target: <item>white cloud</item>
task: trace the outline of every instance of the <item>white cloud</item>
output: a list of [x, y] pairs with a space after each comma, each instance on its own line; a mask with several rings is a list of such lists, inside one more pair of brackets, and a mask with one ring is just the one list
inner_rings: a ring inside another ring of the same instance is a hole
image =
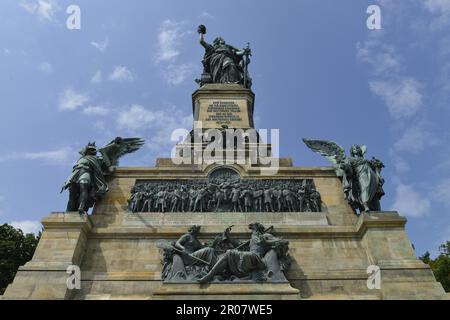
[[25, 220], [21, 221], [13, 221], [10, 223], [14, 228], [21, 229], [24, 234], [32, 233], [36, 235], [42, 230], [42, 226], [40, 222], [38, 221]]
[[128, 110], [124, 110], [120, 112], [117, 119], [117, 123], [119, 128], [129, 130], [134, 130], [133, 131], [141, 129], [148, 126], [154, 122], [158, 121], [158, 116], [161, 115], [161, 112], [153, 112], [146, 109], [143, 106], [134, 104]]
[[161, 121], [158, 121], [158, 126], [154, 128], [147, 143], [147, 147], [151, 150], [156, 154], [160, 155], [165, 153], [169, 156], [171, 149], [175, 143], [171, 141], [171, 136], [174, 130], [179, 129], [184, 129], [188, 130], [192, 125], [192, 116], [183, 114], [178, 110], [174, 107], [170, 107], [169, 109], [162, 113], [161, 117]]
[[183, 114], [180, 110], [173, 106], [158, 110], [155, 111], [149, 110], [139, 105], [132, 105], [132, 106], [118, 113], [117, 122], [119, 129], [123, 129], [132, 133], [150, 137], [147, 141], [147, 147], [151, 150], [159, 155], [162, 153], [166, 152], [170, 155], [170, 148], [173, 144], [171, 137], [172, 131], [179, 128], [186, 129], [192, 127], [192, 116], [190, 115]]
[[188, 32], [182, 32], [183, 28], [184, 22], [177, 22], [170, 20], [166, 20], [161, 24], [160, 28], [157, 41], [158, 45], [158, 49], [156, 59], [157, 62], [166, 62], [173, 61], [176, 57], [180, 55], [179, 47], [182, 39]]
[[391, 115], [397, 119], [408, 118], [414, 115], [420, 110], [423, 105], [423, 96], [422, 92], [423, 86], [415, 78], [401, 75], [401, 59], [392, 45], [382, 43], [380, 39], [370, 39], [362, 43], [358, 42], [356, 46], [357, 52], [357, 58], [362, 62], [369, 64], [371, 67], [371, 73], [375, 76], [374, 80], [369, 81], [369, 85], [372, 92], [382, 98], [387, 106]]
[[192, 64], [178, 64], [176, 65], [169, 65], [166, 69], [164, 73], [164, 76], [168, 84], [176, 86], [177, 85], [179, 85], [186, 80], [186, 78], [192, 74], [196, 67]]
[[450, 24], [450, 1], [446, 0], [425, 0], [422, 2], [424, 6], [429, 12], [435, 16], [430, 25], [431, 29], [440, 29]]
[[422, 85], [413, 78], [403, 78], [399, 79], [370, 81], [369, 83], [371, 91], [382, 98], [387, 106], [391, 115], [397, 119], [404, 118], [408, 118], [416, 114], [422, 108], [422, 95], [421, 91]]
[[115, 66], [113, 72], [109, 75], [108, 79], [112, 81], [126, 82], [130, 82], [134, 81], [134, 77], [133, 73], [124, 66]]
[[366, 41], [363, 43], [358, 42], [356, 46], [357, 48], [357, 58], [361, 61], [367, 63], [372, 67], [372, 71], [377, 75], [380, 75], [394, 72], [398, 72], [400, 69], [400, 59], [396, 53], [394, 47], [389, 45], [383, 44], [378, 40], [372, 39]]
[[424, 0], [423, 4], [430, 12], [435, 13], [449, 13], [450, 15], [450, 1], [446, 0]]
[[215, 18], [212, 14], [206, 11], [204, 11], [200, 14], [200, 18], [204, 18], [212, 20], [216, 19]]
[[[179, 49], [184, 36], [191, 33], [191, 31], [182, 31], [187, 29], [185, 28], [186, 22], [178, 22], [170, 20], [166, 20], [161, 23], [157, 41], [158, 47], [156, 57], [156, 63], [162, 64], [161, 72], [163, 77], [168, 84], [176, 86], [182, 83], [192, 74], [196, 67], [191, 63], [175, 63], [176, 58], [181, 54]], [[207, 12], [203, 12], [204, 16], [208, 14]]]
[[48, 62], [42, 62], [41, 64], [40, 62], [38, 69], [43, 72], [49, 74], [53, 73], [53, 69], [52, 65]]
[[[413, 42], [411, 47], [396, 47], [388, 43], [384, 32], [370, 32], [366, 41], [356, 45], [358, 59], [370, 66], [370, 75], [369, 86], [372, 93], [380, 97], [388, 109], [391, 116], [394, 120], [393, 125], [396, 129], [400, 127], [402, 131], [389, 152], [396, 172], [400, 174], [407, 172], [410, 168], [406, 157], [402, 157], [404, 152], [418, 153], [438, 143], [438, 139], [432, 124], [426, 121], [427, 117], [425, 107], [431, 106], [436, 105], [439, 99], [434, 91], [433, 95], [429, 92], [437, 81], [429, 82], [421, 82], [406, 72], [411, 57], [399, 53], [413, 50], [417, 44]], [[405, 20], [405, 16], [410, 14], [404, 1], [379, 0], [380, 4], [388, 10], [383, 18], [386, 25], [391, 26], [390, 30], [396, 32], [394, 29]], [[422, 41], [428, 47], [433, 41], [425, 24], [423, 13], [411, 25], [407, 25], [408, 31], [421, 38], [426, 35], [426, 40]], [[430, 11], [441, 12], [447, 11], [446, 7], [450, 7], [450, 0], [424, 0]], [[433, 49], [435, 53], [443, 55], [450, 51], [450, 41], [441, 41], [441, 50]], [[445, 69], [445, 62], [449, 59], [445, 59], [440, 65], [440, 72]], [[449, 87], [447, 77], [443, 76], [442, 84]], [[433, 105], [428, 102], [431, 97], [433, 101]], [[414, 1], [418, 6], [420, 1]], [[425, 87], [425, 83], [431, 83]]]
[[427, 147], [436, 145], [438, 144], [438, 140], [432, 132], [427, 124], [423, 122], [419, 122], [421, 123], [411, 125], [405, 130], [403, 134], [400, 138], [394, 145], [395, 151], [405, 151], [413, 153], [418, 153], [422, 151]]
[[[450, 55], [450, 36], [445, 36], [440, 39], [439, 40], [437, 44], [438, 49], [436, 53], [437, 53], [438, 58], [443, 59], [443, 60], [448, 63], [445, 65], [448, 69], [449, 65], [447, 59]], [[448, 70], [447, 68], [446, 72]]]
[[0, 155], [0, 162], [15, 160], [42, 160], [55, 163], [66, 162], [64, 161], [68, 160], [72, 153], [72, 148], [64, 147], [59, 149], [49, 151], [29, 152], [21, 152], [23, 153], [14, 152], [4, 155]]
[[103, 52], [108, 48], [109, 44], [109, 39], [108, 36], [105, 40], [97, 42], [93, 41], [91, 41], [91, 45], [101, 52]]
[[103, 77], [101, 71], [97, 71], [92, 77], [90, 81], [90, 82], [95, 84], [100, 83], [103, 81]]
[[397, 185], [395, 198], [393, 206], [393, 210], [397, 211], [402, 215], [414, 217], [422, 217], [428, 214], [430, 210], [431, 204], [430, 200], [423, 195], [416, 191], [412, 186], [401, 183]]
[[81, 107], [90, 100], [89, 96], [85, 94], [75, 92], [72, 88], [68, 88], [60, 95], [59, 104], [59, 110], [64, 111], [72, 111], [77, 109]]
[[11, 53], [11, 52], [8, 48], [4, 48], [3, 51], [5, 55], [10, 55]]
[[450, 158], [449, 158], [445, 160], [440, 162], [439, 164], [435, 165], [434, 170], [437, 170], [439, 172], [443, 171], [444, 172], [450, 172]]
[[410, 170], [410, 166], [409, 165], [404, 158], [397, 155], [395, 151], [391, 149], [390, 151], [390, 155], [392, 158], [392, 162], [396, 171], [400, 173], [404, 173], [409, 171]]
[[435, 188], [433, 195], [434, 199], [439, 202], [443, 203], [448, 207], [450, 208], [450, 179], [446, 179], [438, 184]]
[[58, 162], [62, 162], [68, 159], [68, 158], [72, 152], [73, 151], [69, 148], [65, 147], [65, 148], [58, 149], [53, 151], [35, 152], [24, 153], [24, 157], [25, 159], [36, 160], [48, 160]]
[[59, 8], [56, 0], [26, 0], [28, 1], [23, 1], [18, 4], [28, 12], [35, 15], [42, 21], [46, 20], [47, 21], [52, 21], [54, 17], [56, 12]]
[[89, 106], [83, 109], [83, 114], [88, 115], [90, 115], [105, 116], [109, 114], [109, 109], [105, 107], [101, 106]]

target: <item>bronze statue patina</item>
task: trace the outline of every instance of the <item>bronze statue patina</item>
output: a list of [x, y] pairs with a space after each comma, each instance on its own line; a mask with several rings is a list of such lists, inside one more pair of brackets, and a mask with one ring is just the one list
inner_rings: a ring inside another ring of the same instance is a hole
[[138, 181], [136, 185], [131, 188], [128, 203], [128, 210], [134, 213], [147, 212], [245, 212], [322, 212], [322, 202], [320, 194], [316, 189], [313, 179], [241, 179], [237, 172], [229, 168], [217, 168], [205, 179], [175, 179], [165, 180], [161, 179], [143, 180]]
[[[201, 284], [217, 280], [227, 279], [228, 280], [245, 280], [254, 282], [275, 281], [287, 281], [284, 274], [291, 264], [291, 259], [288, 253], [288, 249], [289, 241], [275, 237], [269, 232], [272, 228], [266, 229], [261, 223], [251, 223], [248, 228], [252, 231], [250, 240], [234, 249], [227, 250], [218, 260], [207, 274], [198, 280]], [[248, 249], [240, 250], [244, 245], [248, 245]]]
[[209, 270], [209, 266], [214, 265], [217, 259], [216, 253], [213, 247], [201, 244], [197, 237], [200, 231], [200, 226], [193, 225], [189, 228], [188, 232], [180, 237], [175, 243], [171, 244], [164, 241], [157, 242], [157, 246], [164, 250], [162, 278], [167, 281], [184, 281], [189, 280], [194, 281], [198, 277], [204, 274]]
[[247, 48], [239, 49], [226, 43], [222, 37], [216, 37], [212, 44], [207, 43], [204, 39], [204, 34], [206, 34], [206, 28], [204, 25], [200, 25], [197, 30], [200, 35], [200, 43], [205, 49], [205, 53], [203, 61], [202, 61], [204, 69], [201, 79], [195, 80], [202, 86], [207, 83], [234, 83], [243, 85], [246, 88], [251, 88], [251, 79], [248, 73], [248, 65], [250, 62], [251, 50], [248, 43]]
[[381, 211], [380, 200], [384, 193], [383, 188], [384, 180], [381, 175], [381, 171], [384, 166], [382, 162], [375, 158], [368, 160], [364, 158], [367, 148], [366, 146], [355, 145], [351, 147], [349, 157], [346, 156], [343, 148], [332, 141], [302, 139], [309, 148], [325, 157], [335, 165], [337, 175], [342, 178], [343, 190], [346, 199], [353, 208], [362, 212], [377, 211]]
[[144, 144], [144, 140], [139, 138], [122, 138], [118, 137], [103, 148], [97, 149], [95, 143], [90, 143], [79, 152], [81, 156], [74, 166], [72, 173], [69, 178], [64, 184], [60, 192], [69, 189], [69, 199], [67, 207], [67, 212], [77, 211], [81, 214], [85, 214], [100, 198], [108, 192], [108, 185], [104, 175], [113, 170], [114, 167], [118, 165], [118, 160], [123, 155], [137, 151]]
[[237, 180], [233, 177], [224, 176], [207, 180], [165, 180], [141, 181], [130, 189], [131, 194], [128, 200], [128, 210], [134, 213], [143, 212], [252, 212], [322, 212], [322, 202], [320, 194], [316, 189], [312, 179], [261, 179], [257, 180], [251, 179]]
[[232, 237], [231, 232], [232, 226], [227, 227], [222, 234], [218, 235], [209, 243], [201, 244], [197, 237], [200, 230], [200, 226], [192, 226], [187, 234], [182, 235], [175, 243], [164, 241], [158, 241], [157, 246], [163, 250], [163, 263], [162, 280], [170, 282], [181, 282], [198, 281], [202, 283], [214, 281], [286, 281], [285, 273], [291, 264], [291, 259], [288, 253], [288, 241], [275, 237], [271, 233], [272, 227], [266, 229], [259, 223], [253, 223], [248, 226], [252, 232], [250, 241], [242, 242]]

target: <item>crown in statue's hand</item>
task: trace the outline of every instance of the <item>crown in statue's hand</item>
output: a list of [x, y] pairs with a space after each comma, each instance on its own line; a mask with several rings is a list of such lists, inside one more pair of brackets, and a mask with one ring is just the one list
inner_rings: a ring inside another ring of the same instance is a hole
[[197, 31], [199, 34], [206, 34], [206, 26], [202, 24], [198, 26]]

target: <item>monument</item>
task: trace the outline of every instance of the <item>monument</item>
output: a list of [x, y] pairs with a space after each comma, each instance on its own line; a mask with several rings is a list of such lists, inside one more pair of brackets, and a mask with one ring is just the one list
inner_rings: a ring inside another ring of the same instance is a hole
[[249, 44], [243, 50], [228, 44], [219, 36], [211, 44], [205, 41], [206, 27], [202, 25], [198, 29], [201, 44], [205, 50], [202, 76], [197, 81], [199, 88], [192, 95], [193, 129], [177, 146], [174, 158], [158, 158], [154, 167], [118, 167], [118, 157], [138, 150], [145, 142], [138, 138], [117, 138], [103, 148], [97, 149], [94, 143], [89, 143], [81, 152], [81, 157], [63, 188], [70, 191], [68, 211], [51, 213], [42, 220], [44, 230], [32, 260], [20, 268], [13, 282], [6, 290], [3, 299], [291, 299], [445, 299], [447, 294], [435, 279], [429, 266], [418, 260], [405, 230], [406, 219], [397, 212], [382, 211], [380, 200], [384, 194], [381, 171], [384, 166], [380, 159], [364, 159], [367, 147], [354, 145], [347, 157], [343, 148], [331, 141], [304, 139], [306, 146], [331, 160], [333, 167], [295, 167], [291, 159], [277, 157], [260, 132], [254, 129], [253, 115], [255, 101], [249, 69], [251, 52]]

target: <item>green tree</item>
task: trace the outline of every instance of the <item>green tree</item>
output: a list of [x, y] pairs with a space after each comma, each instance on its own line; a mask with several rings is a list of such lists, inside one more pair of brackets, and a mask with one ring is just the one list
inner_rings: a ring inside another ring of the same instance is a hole
[[7, 287], [12, 281], [20, 265], [23, 265], [31, 259], [33, 255], [40, 237], [41, 233], [37, 236], [33, 234], [23, 234], [22, 230], [13, 227], [7, 224], [0, 225], [0, 295], [3, 294]]
[[440, 254], [436, 259], [432, 259], [428, 251], [423, 255], [419, 258], [425, 263], [429, 264], [432, 270], [437, 281], [441, 283], [443, 287], [446, 292], [450, 292], [450, 241], [448, 241], [440, 246], [439, 249]]
[[424, 263], [429, 264], [430, 264], [431, 258], [430, 252], [428, 251], [426, 251], [423, 255], [418, 258], [424, 262]]

